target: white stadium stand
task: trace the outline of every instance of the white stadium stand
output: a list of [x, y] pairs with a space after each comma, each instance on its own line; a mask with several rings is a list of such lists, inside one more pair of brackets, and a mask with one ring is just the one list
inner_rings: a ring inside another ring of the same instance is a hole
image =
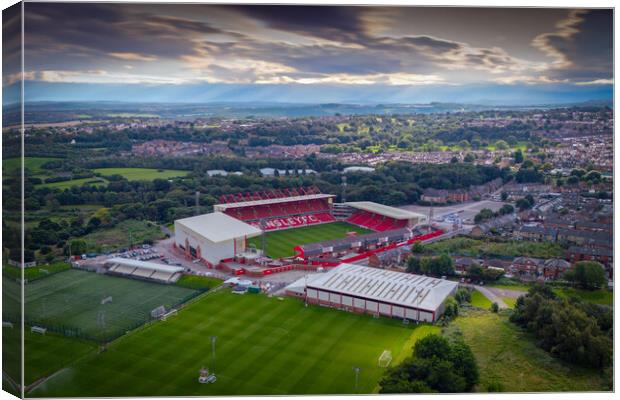
[[108, 273], [117, 274], [156, 281], [162, 283], [168, 283], [175, 282], [181, 275], [183, 268], [181, 267], [165, 265], [154, 263], [122, 258], [111, 258], [105, 263]]

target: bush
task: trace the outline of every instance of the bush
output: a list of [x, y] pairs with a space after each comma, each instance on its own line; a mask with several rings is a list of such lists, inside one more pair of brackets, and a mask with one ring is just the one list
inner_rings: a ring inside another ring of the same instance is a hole
[[613, 352], [612, 329], [609, 321], [611, 317], [597, 310], [582, 306], [576, 299], [569, 301], [557, 298], [550, 288], [546, 286], [536, 286], [531, 288], [527, 295], [519, 297], [510, 320], [534, 333], [539, 340], [539, 345], [553, 355], [572, 363], [598, 368], [603, 368], [611, 365]]
[[495, 303], [492, 303], [491, 307], [491, 311], [495, 313], [497, 313], [499, 311], [499, 307], [497, 302], [493, 302]]

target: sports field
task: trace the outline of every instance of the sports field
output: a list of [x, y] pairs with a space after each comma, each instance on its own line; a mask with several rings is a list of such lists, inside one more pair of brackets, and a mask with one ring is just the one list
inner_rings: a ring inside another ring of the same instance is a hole
[[[277, 231], [266, 233], [266, 254], [272, 258], [276, 258], [287, 257], [295, 255], [294, 248], [299, 245], [346, 237], [346, 233], [353, 231], [362, 234], [372, 233], [372, 231], [341, 221], [331, 223]], [[258, 250], [262, 248], [262, 238], [260, 236], [248, 239], [248, 245], [254, 244]]]
[[[415, 340], [431, 332], [437, 333], [440, 328], [423, 325], [403, 325], [401, 321], [354, 314], [316, 306], [305, 307], [301, 301], [289, 298], [280, 300], [262, 295], [236, 295], [226, 291], [211, 293], [183, 309], [177, 315], [134, 332], [114, 342], [104, 353], [91, 355], [56, 375], [29, 395], [50, 397], [67, 396], [117, 396], [297, 394], [355, 393], [353, 366], [360, 367], [358, 393], [373, 393], [384, 370], [377, 365], [381, 352], [391, 350], [395, 360], [410, 352]], [[214, 364], [218, 382], [211, 385], [197, 383], [198, 372], [201, 367], [213, 368]], [[211, 359], [211, 336], [216, 336], [216, 363]]]
[[104, 176], [117, 175], [121, 175], [130, 181], [145, 180], [151, 181], [158, 178], [163, 179], [168, 179], [176, 177], [183, 177], [187, 175], [188, 171], [177, 170], [141, 168], [100, 168], [93, 171]]
[[[38, 324], [60, 332], [77, 334], [82, 337], [91, 338], [95, 340], [109, 340], [149, 320], [151, 310], [161, 305], [168, 308], [196, 294], [196, 291], [172, 285], [163, 285], [124, 278], [97, 274], [92, 272], [71, 269], [31, 283], [25, 286], [25, 305], [26, 321], [31, 324]], [[112, 296], [112, 301], [106, 304], [101, 304], [102, 300], [108, 296]]]
[[[44, 335], [36, 333], [32, 333], [28, 328], [24, 332], [24, 339], [25, 345], [24, 349], [25, 384], [28, 385], [39, 379], [49, 375], [62, 368], [73, 361], [96, 349], [97, 345], [92, 342], [65, 337], [55, 334], [49, 332]], [[20, 330], [17, 326], [12, 328], [3, 328], [3, 344], [20, 343]], [[19, 361], [17, 358], [17, 362], [7, 363], [5, 370], [11, 377], [19, 377]], [[14, 349], [19, 351], [19, 345]]]

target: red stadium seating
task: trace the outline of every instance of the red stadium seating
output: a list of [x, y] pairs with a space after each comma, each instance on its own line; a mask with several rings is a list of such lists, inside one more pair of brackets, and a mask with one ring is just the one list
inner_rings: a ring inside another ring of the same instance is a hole
[[369, 212], [360, 210], [353, 213], [347, 220], [350, 223], [372, 230], [381, 232], [394, 229], [402, 228], [407, 225], [407, 220], [398, 220]]
[[[335, 220], [331, 214], [330, 205], [327, 198], [317, 199], [301, 199], [297, 201], [290, 201], [290, 197], [301, 196], [321, 193], [315, 186], [310, 188], [271, 190], [267, 192], [257, 193], [249, 193], [221, 196], [229, 204], [236, 202], [254, 200], [271, 200], [268, 204], [232, 206], [224, 211], [228, 215], [257, 226], [262, 221], [270, 227], [266, 230], [280, 229], [297, 226], [308, 225], [318, 223], [331, 222]], [[287, 197], [287, 201], [278, 202], [277, 199]]]

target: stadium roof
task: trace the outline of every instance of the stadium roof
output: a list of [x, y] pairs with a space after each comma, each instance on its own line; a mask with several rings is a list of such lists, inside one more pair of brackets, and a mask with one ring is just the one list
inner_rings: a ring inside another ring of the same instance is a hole
[[308, 276], [306, 286], [315, 289], [329, 291], [386, 303], [431, 311], [437, 310], [446, 298], [458, 286], [457, 282], [411, 274], [367, 267], [351, 264], [343, 264], [325, 273]]
[[243, 237], [251, 237], [256, 236], [262, 233], [260, 229], [220, 212], [210, 213], [178, 220], [174, 221], [196, 234], [204, 237], [210, 241], [216, 243]]
[[169, 273], [181, 272], [185, 269], [183, 267], [173, 266], [160, 264], [125, 258], [116, 257], [106, 260], [106, 264], [117, 264], [144, 269], [149, 269]]
[[426, 216], [422, 214], [409, 211], [402, 209], [384, 205], [373, 202], [367, 201], [362, 201], [358, 202], [348, 202], [344, 204], [354, 208], [386, 216], [395, 219], [400, 220], [416, 218], [417, 219], [423, 218], [424, 220]]
[[286, 197], [267, 199], [256, 200], [232, 203], [228, 203], [218, 204], [213, 207], [217, 211], [228, 210], [226, 209], [271, 204], [275, 204], [279, 203], [309, 200], [329, 198], [335, 197], [335, 195], [327, 194], [312, 194], [308, 195], [305, 195]]

